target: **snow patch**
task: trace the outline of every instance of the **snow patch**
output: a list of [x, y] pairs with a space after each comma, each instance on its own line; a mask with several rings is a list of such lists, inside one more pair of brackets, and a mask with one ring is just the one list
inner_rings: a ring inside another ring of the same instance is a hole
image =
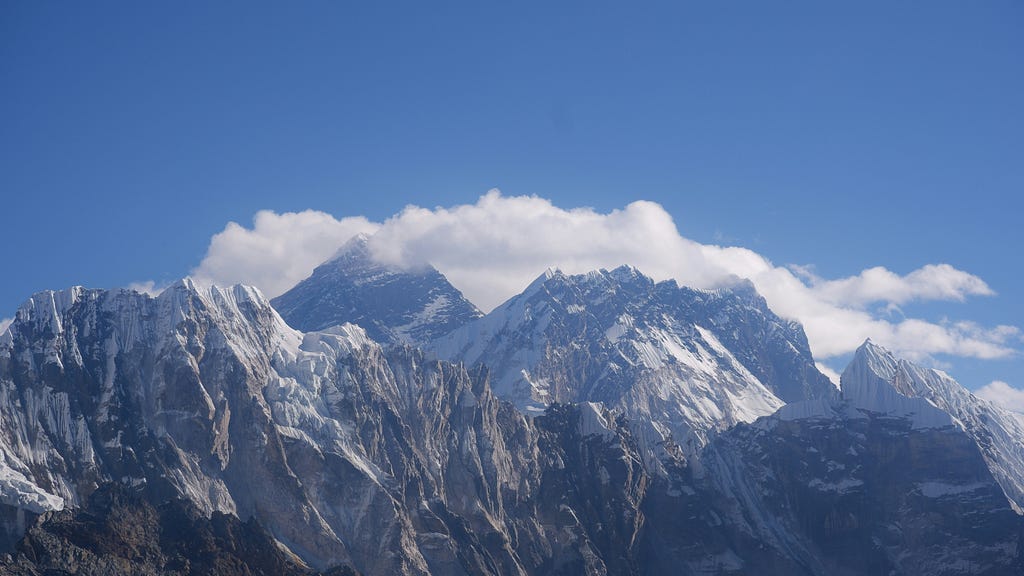
[[614, 415], [605, 408], [603, 404], [592, 402], [583, 402], [579, 404], [580, 412], [580, 433], [584, 436], [590, 436], [595, 435], [600, 436], [606, 441], [613, 440], [616, 436]]
[[923, 496], [930, 498], [937, 498], [970, 493], [990, 486], [986, 483], [974, 483], [963, 485], [956, 485], [939, 482], [922, 482], [917, 485]]
[[827, 482], [821, 479], [816, 478], [809, 481], [809, 487], [813, 488], [819, 491], [826, 492], [833, 492], [841, 494], [847, 493], [858, 487], [862, 486], [865, 483], [861, 480], [853, 478], [845, 478], [836, 482]]
[[22, 473], [10, 467], [6, 461], [6, 454], [0, 453], [0, 476], [0, 502], [38, 514], [48, 511], [55, 511], [64, 509], [64, 500], [60, 497], [47, 492], [32, 482]]

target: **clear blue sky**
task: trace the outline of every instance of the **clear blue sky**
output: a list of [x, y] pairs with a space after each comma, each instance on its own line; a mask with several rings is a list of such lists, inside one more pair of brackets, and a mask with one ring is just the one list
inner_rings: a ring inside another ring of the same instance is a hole
[[[659, 202], [672, 214], [683, 234], [698, 241], [736, 244], [757, 250], [777, 263], [813, 264], [824, 276], [845, 276], [879, 264], [903, 274], [927, 263], [946, 262], [983, 278], [1000, 296], [914, 308], [914, 312], [1024, 327], [1021, 205], [1024, 178], [1024, 4], [1018, 2], [669, 2], [640, 7], [630, 3], [108, 2], [37, 2], [0, 3], [0, 225], [5, 241], [0, 317], [8, 317], [32, 291], [78, 284], [102, 287], [183, 276], [200, 261], [210, 237], [231, 220], [248, 223], [258, 209], [323, 211], [382, 219], [411, 203], [430, 206], [471, 202], [494, 186], [508, 195], [537, 194], [563, 207], [589, 206], [605, 212], [639, 198]], [[958, 360], [953, 374], [971, 385], [997, 378], [1024, 386], [1024, 363], [1015, 359], [991, 362]]]

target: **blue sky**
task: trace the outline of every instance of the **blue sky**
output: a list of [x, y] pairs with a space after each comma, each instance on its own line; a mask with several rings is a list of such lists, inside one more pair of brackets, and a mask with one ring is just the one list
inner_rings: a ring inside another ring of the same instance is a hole
[[[979, 278], [997, 295], [944, 299], [908, 299], [893, 314], [929, 320], [1024, 327], [1023, 274], [1016, 252], [1024, 245], [1018, 198], [1024, 185], [1024, 6], [1017, 2], [856, 3], [674, 2], [637, 7], [621, 3], [308, 3], [103, 3], [6, 2], [0, 8], [0, 187], [6, 255], [0, 291], [0, 318], [8, 317], [33, 291], [79, 284], [106, 288], [146, 280], [163, 283], [194, 271], [229, 220], [249, 227], [259, 209], [282, 213], [309, 209], [381, 222], [411, 204], [432, 208], [474, 204], [492, 187], [509, 197], [536, 195], [560, 209], [591, 207], [602, 215], [641, 199], [660, 203], [684, 237], [699, 243], [743, 246], [779, 265], [810, 265], [821, 278], [842, 279], [878, 265], [902, 276], [927, 265], [944, 263]], [[938, 354], [933, 359], [972, 388], [996, 380], [1024, 387], [1024, 363], [1017, 354], [991, 360]], [[841, 354], [828, 362], [841, 369]]]

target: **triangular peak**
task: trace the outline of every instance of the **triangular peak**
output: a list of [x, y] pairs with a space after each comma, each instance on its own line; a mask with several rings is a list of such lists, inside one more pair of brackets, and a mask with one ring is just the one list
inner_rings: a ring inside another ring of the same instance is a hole
[[891, 380], [897, 372], [899, 361], [889, 350], [876, 344], [869, 338], [856, 349], [847, 371], [858, 366], [862, 366], [885, 380]]
[[359, 233], [349, 239], [329, 258], [317, 266], [314, 271], [327, 268], [340, 270], [346, 274], [359, 275], [367, 272], [374, 274], [383, 272], [387, 273], [420, 275], [427, 274], [433, 275], [439, 273], [431, 263], [426, 261], [407, 261], [396, 254], [383, 255], [379, 245], [374, 244], [374, 235], [365, 233]]
[[481, 315], [480, 311], [436, 269], [428, 264], [417, 267], [402, 267], [381, 262], [374, 255], [372, 236], [361, 234], [353, 237], [328, 261], [318, 266], [311, 275], [283, 294], [274, 298], [272, 304], [291, 326], [303, 331], [321, 330], [334, 325], [350, 322], [361, 325], [373, 339], [386, 343], [423, 344]]
[[339, 247], [332, 256], [321, 264], [325, 264], [345, 259], [360, 258], [369, 258], [371, 255], [369, 247], [369, 242], [370, 236], [365, 233], [359, 233], [352, 237]]
[[952, 425], [953, 421], [949, 414], [941, 410], [924, 398], [907, 395], [896, 387], [902, 361], [897, 360], [893, 354], [884, 348], [873, 343], [869, 339], [858, 348], [853, 358], [841, 376], [841, 389], [843, 398], [849, 401], [856, 408], [891, 416], [909, 418], [915, 428], [928, 428]]
[[554, 279], [564, 279], [567, 277], [559, 268], [553, 267], [548, 267], [527, 286], [521, 294], [524, 295], [533, 293], [546, 283]]

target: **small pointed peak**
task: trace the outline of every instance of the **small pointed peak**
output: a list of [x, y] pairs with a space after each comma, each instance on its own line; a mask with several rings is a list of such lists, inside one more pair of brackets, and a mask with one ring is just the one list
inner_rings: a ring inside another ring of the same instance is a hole
[[231, 287], [235, 300], [239, 302], [244, 302], [246, 301], [263, 306], [269, 306], [269, 301], [258, 288], [249, 285], [241, 284], [237, 284]]
[[549, 267], [531, 282], [522, 293], [524, 295], [533, 293], [548, 282], [554, 279], [564, 278], [566, 276], [557, 268]]
[[185, 276], [167, 285], [167, 287], [160, 294], [180, 291], [189, 292], [198, 292], [199, 289], [198, 284], [191, 276]]
[[859, 369], [865, 369], [884, 379], [890, 379], [896, 371], [898, 362], [894, 355], [888, 350], [874, 343], [868, 338], [856, 351], [843, 375], [844, 389], [845, 391], [845, 379], [847, 372], [854, 372]]
[[379, 250], [380, 246], [373, 242], [373, 234], [359, 233], [348, 240], [327, 260], [317, 267], [340, 268], [349, 273], [356, 272], [360, 270], [372, 270], [374, 274], [380, 272], [417, 274], [428, 273], [436, 273], [436, 269], [428, 261], [420, 261], [405, 254], [391, 254], [383, 253]]
[[558, 267], [548, 267], [545, 271], [532, 282], [531, 287], [535, 284], [542, 284], [548, 281], [553, 280], [564, 279], [566, 276]]
[[856, 351], [854, 357], [841, 376], [841, 389], [844, 398], [852, 403], [854, 407], [880, 413], [910, 418], [915, 428], [942, 427], [952, 424], [952, 417], [919, 395], [914, 386], [905, 381], [907, 363], [898, 359], [890, 352], [867, 339]]
[[356, 258], [367, 258], [370, 256], [369, 245], [370, 236], [365, 233], [358, 233], [345, 242], [334, 254], [328, 261], [329, 262], [345, 258], [349, 259]]
[[862, 354], [869, 357], [885, 357], [894, 358], [892, 352], [885, 348], [873, 342], [869, 336], [860, 346], [859, 346], [854, 355], [858, 355]]
[[369, 234], [361, 232], [356, 234], [344, 244], [354, 246], [360, 245], [364, 246], [368, 244], [370, 236]]
[[636, 268], [630, 265], [625, 265], [625, 264], [617, 267], [608, 273], [613, 278], [620, 281], [630, 280], [644, 276]]
[[159, 299], [176, 299], [187, 296], [189, 297], [194, 296], [202, 299], [209, 296], [217, 287], [208, 280], [197, 280], [189, 276], [187, 276], [169, 284], [157, 297]]
[[646, 275], [637, 268], [631, 265], [624, 265], [619, 266], [608, 273], [609, 277], [619, 283], [631, 283], [654, 284], [654, 280], [650, 277]]

